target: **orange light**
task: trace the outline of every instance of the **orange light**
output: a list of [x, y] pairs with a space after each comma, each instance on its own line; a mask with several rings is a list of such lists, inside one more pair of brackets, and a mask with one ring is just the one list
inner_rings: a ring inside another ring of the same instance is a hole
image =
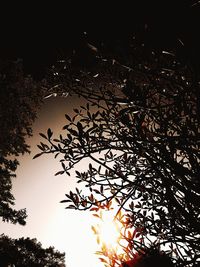
[[99, 236], [101, 243], [111, 250], [116, 250], [120, 236], [120, 232], [119, 223], [118, 223], [114, 220], [114, 216], [113, 212], [109, 211], [105, 211], [102, 216], [102, 219], [101, 224], [97, 225], [99, 226]]

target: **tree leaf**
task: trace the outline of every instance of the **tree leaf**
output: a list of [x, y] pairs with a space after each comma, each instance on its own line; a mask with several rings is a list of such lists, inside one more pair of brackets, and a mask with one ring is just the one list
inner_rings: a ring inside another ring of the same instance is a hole
[[40, 136], [46, 139], [47, 139], [46, 135], [42, 133], [39, 133]]
[[71, 200], [62, 200], [58, 203], [66, 203], [71, 202]]
[[64, 174], [65, 171], [59, 171], [53, 175], [55, 175], [55, 176]]
[[79, 133], [79, 137], [81, 138], [83, 134], [83, 127], [81, 123], [79, 122], [78, 121], [77, 126]]
[[50, 128], [47, 130], [48, 139], [50, 139], [52, 137], [53, 133]]
[[71, 122], [71, 117], [69, 115], [65, 114], [65, 118]]
[[33, 160], [34, 159], [42, 155], [43, 153], [44, 152], [40, 153], [39, 153], [33, 156]]

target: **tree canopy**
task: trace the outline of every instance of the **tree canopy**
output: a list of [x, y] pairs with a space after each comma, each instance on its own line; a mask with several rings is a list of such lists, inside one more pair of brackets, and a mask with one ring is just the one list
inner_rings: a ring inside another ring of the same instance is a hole
[[24, 225], [25, 223], [26, 213], [25, 209], [17, 210], [13, 208], [15, 199], [11, 191], [12, 189], [12, 179], [16, 176], [15, 172], [19, 163], [17, 157], [25, 153], [30, 152], [29, 147], [26, 142], [26, 137], [32, 136], [32, 124], [36, 117], [36, 111], [41, 103], [42, 97], [42, 90], [29, 76], [25, 77], [23, 73], [23, 66], [21, 61], [17, 60], [16, 62], [8, 60], [2, 60], [0, 63], [0, 129], [1, 127], [0, 136], [0, 216], [3, 221], [8, 221], [12, 223], [18, 223]]
[[42, 248], [41, 243], [37, 241], [37, 239], [24, 238], [14, 239], [10, 238], [5, 235], [0, 235], [0, 262], [2, 267], [12, 266], [19, 267], [28, 267], [26, 266], [35, 267], [56, 267], [60, 266], [61, 267], [65, 266], [64, 260], [65, 256], [65, 253], [61, 253], [58, 251], [56, 251], [54, 247]]
[[[77, 187], [75, 192], [70, 191], [62, 202], [68, 204], [67, 208], [82, 210], [88, 209], [98, 214], [99, 210], [109, 209], [114, 199], [118, 204], [118, 211], [115, 217], [123, 223], [123, 230], [121, 234], [127, 242], [124, 252], [130, 258], [134, 258], [138, 251], [144, 250], [151, 246], [166, 250], [177, 266], [197, 266], [200, 258], [199, 233], [200, 229], [199, 206], [200, 194], [199, 187], [200, 159], [199, 148], [200, 144], [199, 131], [200, 98], [199, 91], [199, 79], [188, 63], [178, 59], [174, 51], [168, 50], [150, 49], [133, 38], [126, 48], [121, 47], [112, 54], [104, 54], [92, 44], [87, 44], [94, 57], [93, 65], [76, 68], [73, 59], [60, 61], [49, 71], [48, 82], [56, 93], [66, 92], [79, 95], [87, 100], [87, 105], [74, 108], [74, 116], [70, 117], [66, 114], [66, 125], [62, 128], [66, 131], [58, 137], [54, 137], [52, 130], [48, 129], [47, 134], [41, 133], [46, 142], [39, 145], [41, 152], [34, 157], [47, 153], [52, 153], [61, 162], [62, 168], [56, 175], [65, 173], [69, 176], [71, 170], [75, 167], [77, 183], [82, 183], [90, 190], [83, 192]], [[109, 266], [115, 266], [128, 258], [115, 254], [109, 257], [103, 247], [100, 254], [104, 257], [103, 262]], [[76, 165], [85, 158], [89, 158], [90, 162], [86, 170], [76, 169]]]

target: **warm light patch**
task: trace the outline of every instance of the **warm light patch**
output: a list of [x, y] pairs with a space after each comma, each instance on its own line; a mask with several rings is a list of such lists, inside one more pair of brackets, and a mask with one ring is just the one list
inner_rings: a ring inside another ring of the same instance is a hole
[[109, 211], [104, 211], [101, 222], [98, 226], [99, 228], [99, 236], [101, 243], [105, 245], [108, 248], [112, 249], [116, 249], [120, 236], [120, 232], [119, 223], [118, 223], [114, 220], [114, 216], [113, 212]]
[[98, 217], [98, 222], [95, 226], [91, 226], [93, 231], [96, 236], [99, 249], [98, 250], [96, 254], [100, 256], [99, 259], [105, 263], [109, 259], [107, 258], [108, 256], [111, 260], [114, 256], [115, 260], [117, 254], [119, 256], [123, 254], [122, 247], [120, 246], [121, 240], [122, 242], [121, 230], [123, 227], [121, 212], [119, 212], [117, 218], [116, 217], [117, 212], [119, 207], [116, 205], [115, 209], [113, 203], [111, 209], [111, 202], [108, 209], [101, 209], [93, 216]]

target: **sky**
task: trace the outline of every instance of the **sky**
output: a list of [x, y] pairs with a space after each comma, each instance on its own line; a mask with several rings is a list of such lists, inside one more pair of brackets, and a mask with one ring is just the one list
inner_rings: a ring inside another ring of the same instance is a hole
[[135, 1], [110, 3], [102, 1], [97, 3], [89, 1], [80, 2], [70, 1], [67, 6], [63, 6], [62, 3], [44, 3], [25, 5], [18, 2], [5, 4], [2, 8], [0, 20], [2, 27], [1, 32], [0, 57], [13, 56], [17, 53], [19, 57], [23, 57], [28, 70], [38, 72], [37, 70], [43, 71], [45, 64], [49, 64], [59, 54], [63, 51], [71, 50], [74, 46], [79, 47], [82, 34], [85, 31], [90, 33], [89, 37], [100, 43], [105, 39], [110, 43], [114, 38], [117, 42], [121, 37], [130, 36], [134, 32], [145, 33], [145, 38], [150, 39], [154, 46], [171, 44], [171, 39], [176, 40], [175, 44], [179, 50], [185, 49], [186, 53], [190, 53], [191, 57], [199, 69], [200, 49], [199, 50], [200, 43], [199, 32], [200, 18], [199, 13], [200, 5], [198, 0], [184, 0], [148, 1]]
[[[37, 146], [42, 139], [39, 133], [45, 133], [49, 127], [52, 129], [55, 135], [62, 133], [62, 128], [65, 123], [65, 113], [70, 114], [73, 108], [77, 107], [79, 103], [79, 99], [75, 97], [72, 98], [68, 97], [66, 98], [53, 97], [46, 99], [38, 114], [38, 118], [33, 125], [33, 136], [26, 141], [31, 145], [31, 153], [23, 156], [19, 157], [20, 165], [17, 170], [17, 177], [13, 182], [13, 193], [16, 199], [16, 209], [26, 208], [28, 216], [26, 226], [13, 225], [1, 222], [0, 225], [1, 232], [13, 238], [28, 237], [35, 238], [42, 243], [43, 247], [54, 246], [58, 251], [66, 253], [66, 267], [73, 267], [81, 266], [94, 267], [102, 266], [95, 253], [98, 249], [95, 237], [90, 227], [95, 224], [97, 219], [88, 212], [65, 209], [65, 204], [58, 203], [65, 198], [65, 195], [76, 186], [74, 179], [66, 175], [54, 176], [55, 173], [61, 169], [59, 162], [54, 159], [52, 155], [42, 156], [33, 160], [33, 156], [40, 151]], [[80, 165], [79, 168], [84, 167]]]

